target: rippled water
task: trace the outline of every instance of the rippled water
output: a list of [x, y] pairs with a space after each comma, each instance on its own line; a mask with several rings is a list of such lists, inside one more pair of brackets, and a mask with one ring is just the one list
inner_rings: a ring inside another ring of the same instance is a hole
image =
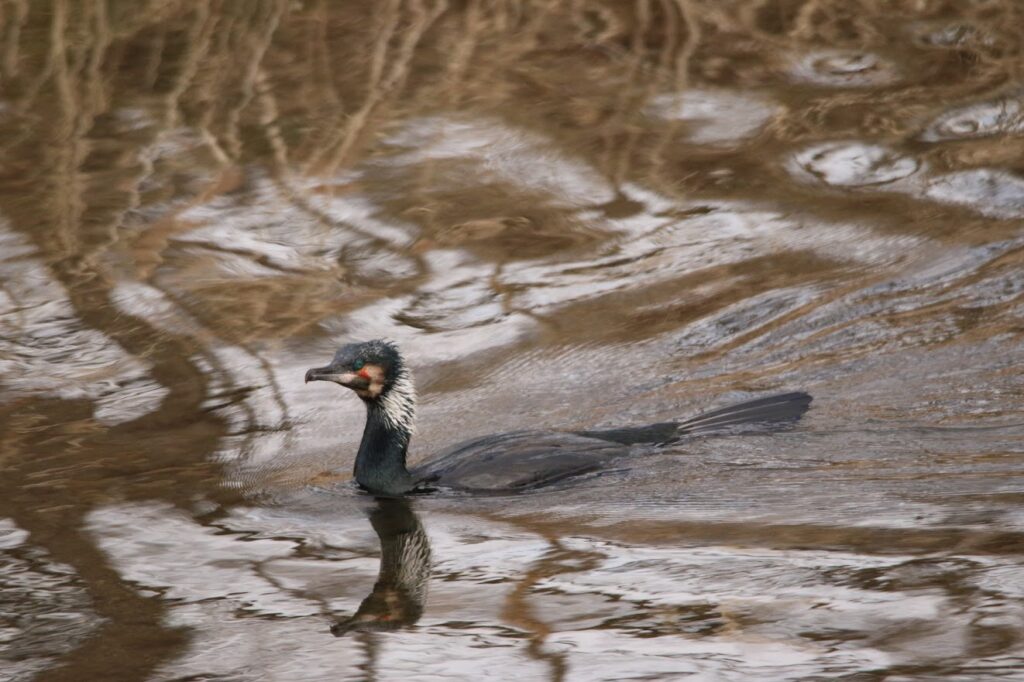
[[[349, 3], [3, 2], [0, 13], [0, 680], [405, 679], [1024, 680], [1024, 230], [1024, 6], [1015, 2], [609, 2], [448, 3], [419, 0]], [[358, 495], [347, 481], [363, 421], [359, 402], [329, 384], [302, 385], [305, 368], [322, 364], [341, 341], [382, 336], [399, 341], [417, 376], [421, 399], [413, 461], [463, 438], [525, 428], [580, 429], [671, 420], [748, 396], [803, 388], [817, 397], [802, 425], [786, 433], [698, 438], [548, 492], [489, 498], [423, 496], [403, 505]]]

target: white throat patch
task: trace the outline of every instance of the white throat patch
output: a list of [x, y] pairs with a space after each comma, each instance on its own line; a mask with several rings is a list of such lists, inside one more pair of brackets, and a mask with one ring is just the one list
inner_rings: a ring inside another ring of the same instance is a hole
[[384, 417], [393, 427], [403, 430], [411, 436], [415, 427], [416, 393], [411, 373], [407, 368], [403, 367], [392, 383], [388, 391], [380, 400], [381, 409]]

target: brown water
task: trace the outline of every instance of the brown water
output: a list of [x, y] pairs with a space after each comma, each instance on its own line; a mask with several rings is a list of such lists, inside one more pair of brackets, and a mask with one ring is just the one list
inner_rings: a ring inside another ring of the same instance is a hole
[[[180, 2], [4, 0], [0, 14], [0, 680], [672, 679], [705, 680], [1024, 680], [1024, 78], [1024, 4], [1005, 0], [951, 2], [858, 0], [434, 2]], [[554, 492], [484, 499], [440, 497], [380, 508], [345, 483], [362, 425], [359, 401], [327, 384], [302, 385], [303, 370], [323, 363], [342, 340], [393, 337], [415, 368], [422, 400], [414, 460], [462, 438], [519, 428], [582, 428], [663, 421], [767, 391], [805, 389], [817, 396], [812, 411], [794, 432], [697, 439]]]

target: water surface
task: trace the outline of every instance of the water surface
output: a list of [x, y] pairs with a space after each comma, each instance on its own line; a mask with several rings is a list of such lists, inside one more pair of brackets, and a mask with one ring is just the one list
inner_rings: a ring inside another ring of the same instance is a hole
[[[1024, 6], [1009, 0], [981, 2], [469, 2], [3, 2], [0, 14], [0, 680], [394, 679], [1021, 680], [1024, 661], [1024, 344]], [[348, 481], [363, 408], [334, 385], [301, 383], [305, 368], [322, 365], [340, 342], [383, 336], [401, 343], [422, 394], [414, 462], [460, 439], [524, 428], [578, 429], [665, 421], [769, 391], [805, 389], [817, 397], [803, 424], [787, 433], [698, 438], [552, 491], [488, 498], [433, 496], [394, 506], [357, 494]]]

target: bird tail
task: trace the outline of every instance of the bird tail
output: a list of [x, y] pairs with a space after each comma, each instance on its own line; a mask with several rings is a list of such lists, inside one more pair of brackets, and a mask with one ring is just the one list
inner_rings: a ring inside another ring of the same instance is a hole
[[644, 427], [575, 432], [579, 435], [630, 445], [643, 443], [664, 444], [673, 442], [683, 435], [698, 435], [734, 431], [739, 427], [759, 427], [776, 430], [796, 422], [809, 408], [813, 397], [804, 392], [791, 392], [743, 402], [701, 414], [685, 421], [657, 423]]
[[771, 426], [792, 424], [800, 419], [808, 410], [813, 397], [805, 392], [791, 392], [743, 402], [708, 412], [679, 423], [678, 434], [696, 434], [723, 430], [733, 426], [744, 425], [760, 425]]

